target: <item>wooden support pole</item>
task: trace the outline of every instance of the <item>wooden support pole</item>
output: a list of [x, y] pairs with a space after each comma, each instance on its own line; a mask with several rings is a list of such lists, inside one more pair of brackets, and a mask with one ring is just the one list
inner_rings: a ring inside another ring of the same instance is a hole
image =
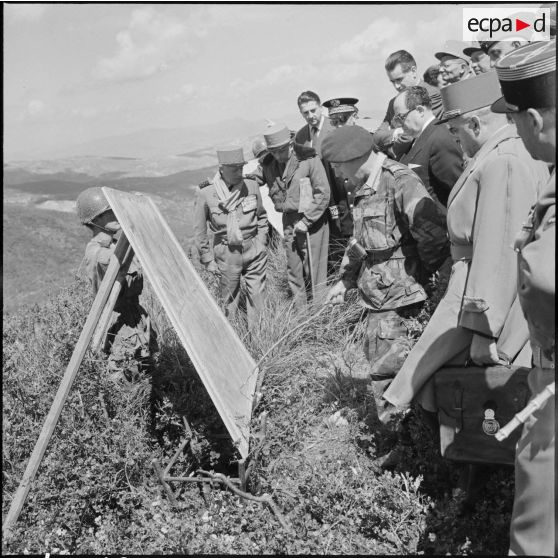
[[114, 283], [107, 302], [104, 307], [103, 311], [100, 318], [91, 343], [91, 349], [95, 352], [102, 350], [106, 339], [112, 314], [121, 291], [125, 275], [132, 261], [134, 253], [132, 248], [129, 245], [127, 251], [123, 259], [123, 263], [120, 267], [119, 275]]
[[34, 478], [44, 456], [45, 451], [59, 419], [63, 406], [68, 396], [86, 351], [117, 276], [129, 245], [127, 238], [122, 234], [116, 245], [115, 250], [89, 314], [57, 392], [32, 453], [21, 481], [17, 489], [4, 522], [2, 529], [4, 536], [8, 536], [12, 527], [19, 517]]
[[173, 493], [171, 488], [166, 481], [162, 468], [158, 461], [155, 459], [153, 459], [152, 464], [154, 470], [157, 476], [168, 496], [172, 504], [176, 506], [178, 503]]

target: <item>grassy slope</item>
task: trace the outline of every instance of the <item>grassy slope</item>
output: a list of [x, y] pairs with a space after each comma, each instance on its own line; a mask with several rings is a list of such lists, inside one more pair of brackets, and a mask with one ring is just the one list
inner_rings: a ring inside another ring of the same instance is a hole
[[[443, 554], [504, 554], [507, 550], [507, 532], [511, 502], [511, 474], [505, 469], [493, 474], [473, 515], [458, 516], [459, 498], [451, 495], [457, 468], [440, 459], [425, 428], [413, 421], [414, 446], [406, 449], [406, 462], [395, 473], [380, 473], [371, 465], [385, 437], [374, 421], [374, 405], [361, 352], [363, 329], [359, 309], [354, 303], [322, 313], [318, 319], [307, 321], [308, 314], [295, 313], [286, 295], [284, 256], [280, 250], [271, 253], [267, 306], [258, 332], [249, 337], [242, 320], [233, 323], [256, 360], [284, 333], [305, 322], [304, 326], [271, 353], [265, 362], [264, 396], [257, 414], [268, 411], [267, 437], [252, 440], [255, 468], [250, 488], [255, 492], [270, 494], [293, 529], [288, 534], [269, 510], [216, 487], [202, 493], [192, 485], [175, 485], [179, 504], [173, 509], [149, 466], [154, 457], [166, 464], [183, 437], [182, 416], [187, 417], [197, 434], [192, 453], [181, 456], [174, 472], [180, 474], [196, 467], [234, 473], [231, 462], [235, 452], [227, 441], [212, 436], [223, 432], [223, 426], [149, 286], [143, 299], [159, 329], [161, 349], [153, 379], [145, 378], [133, 386], [111, 383], [101, 360], [88, 352], [11, 541], [3, 540], [3, 553], [140, 554], [163, 553], [342, 553], [405, 554], [420, 552]], [[86, 284], [77, 281], [54, 299], [4, 320], [3, 514], [8, 507], [91, 304]], [[339, 410], [347, 423], [328, 427], [325, 420]], [[202, 273], [204, 279], [214, 294], [215, 279]]]

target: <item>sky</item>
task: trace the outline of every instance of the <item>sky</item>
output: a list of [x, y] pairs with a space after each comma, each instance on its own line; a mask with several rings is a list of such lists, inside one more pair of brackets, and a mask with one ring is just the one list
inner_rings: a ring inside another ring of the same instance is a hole
[[461, 6], [453, 4], [372, 5], [326, 4], [299, 5], [287, 4], [19, 4], [4, 4], [4, 154], [6, 160], [18, 153], [33, 151], [38, 155], [53, 148], [62, 149], [75, 143], [156, 128], [180, 128], [218, 122], [230, 118], [256, 119], [297, 117], [296, 97], [304, 90], [315, 90], [323, 100], [340, 96], [358, 97], [361, 114], [377, 115], [383, 113], [395, 92], [386, 77], [383, 64], [388, 54], [399, 49], [409, 50], [416, 58], [420, 73], [436, 61], [433, 55], [447, 40], [461, 37]]

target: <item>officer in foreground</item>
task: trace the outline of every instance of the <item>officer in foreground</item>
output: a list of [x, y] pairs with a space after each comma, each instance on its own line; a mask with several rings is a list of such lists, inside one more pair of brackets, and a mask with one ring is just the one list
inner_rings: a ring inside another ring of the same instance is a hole
[[[504, 97], [492, 105], [492, 111], [511, 114], [521, 138], [532, 157], [549, 163], [554, 167], [548, 182], [516, 240], [515, 249], [518, 254], [518, 292], [520, 303], [528, 323], [533, 357], [533, 367], [529, 375], [529, 386], [534, 397], [555, 380], [555, 220], [556, 108], [556, 52], [554, 42], [532, 44], [518, 49], [501, 58], [495, 66]], [[516, 450], [515, 479], [515, 494], [510, 533], [510, 555], [556, 556], [555, 491], [554, 487], [555, 465], [555, 400], [551, 397], [526, 422]]]
[[405, 166], [373, 151], [373, 136], [360, 126], [345, 126], [330, 133], [322, 144], [322, 155], [332, 166], [337, 174], [351, 181], [355, 187], [353, 216], [354, 220], [354, 238], [350, 241], [341, 265], [339, 281], [330, 289], [326, 301], [333, 303], [342, 303], [348, 289], [359, 287], [360, 303], [369, 309], [367, 331], [367, 355], [370, 362], [379, 419], [386, 424], [392, 420], [391, 415], [384, 412], [381, 396], [399, 369], [410, 349], [409, 329], [412, 321], [419, 313], [427, 296], [423, 286], [427, 279], [449, 256], [444, 209], [433, 200], [416, 174]]
[[[265, 287], [267, 255], [266, 249], [268, 225], [266, 212], [263, 206], [258, 184], [255, 180], [243, 177], [243, 168], [246, 162], [241, 147], [231, 147], [217, 150], [219, 169], [212, 180], [202, 183], [197, 191], [194, 209], [194, 225], [195, 237], [201, 261], [208, 271], [220, 273], [220, 295], [225, 302], [227, 316], [235, 314], [239, 305], [241, 276], [244, 276], [246, 285], [246, 306], [249, 327], [253, 327], [263, 306], [263, 292]], [[208, 226], [213, 234], [213, 246], [211, 246], [207, 230]]]
[[[103, 351], [109, 354], [108, 364], [113, 380], [137, 380], [142, 372], [147, 372], [152, 364], [151, 357], [157, 349], [156, 334], [151, 326], [150, 319], [145, 309], [139, 304], [139, 296], [143, 289], [143, 272], [135, 255], [122, 281], [122, 289], [115, 305], [111, 319]], [[76, 208], [80, 222], [92, 231], [92, 238], [87, 245], [84, 258], [87, 275], [95, 296], [102, 281], [115, 248], [121, 228], [101, 188], [93, 187], [85, 190], [77, 197]]]

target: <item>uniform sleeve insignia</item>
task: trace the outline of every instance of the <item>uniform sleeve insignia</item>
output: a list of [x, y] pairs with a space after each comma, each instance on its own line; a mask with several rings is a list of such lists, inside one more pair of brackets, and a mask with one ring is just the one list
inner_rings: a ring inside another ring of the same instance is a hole
[[199, 188], [202, 189], [208, 186], [212, 183], [209, 179], [205, 179], [199, 184]]

